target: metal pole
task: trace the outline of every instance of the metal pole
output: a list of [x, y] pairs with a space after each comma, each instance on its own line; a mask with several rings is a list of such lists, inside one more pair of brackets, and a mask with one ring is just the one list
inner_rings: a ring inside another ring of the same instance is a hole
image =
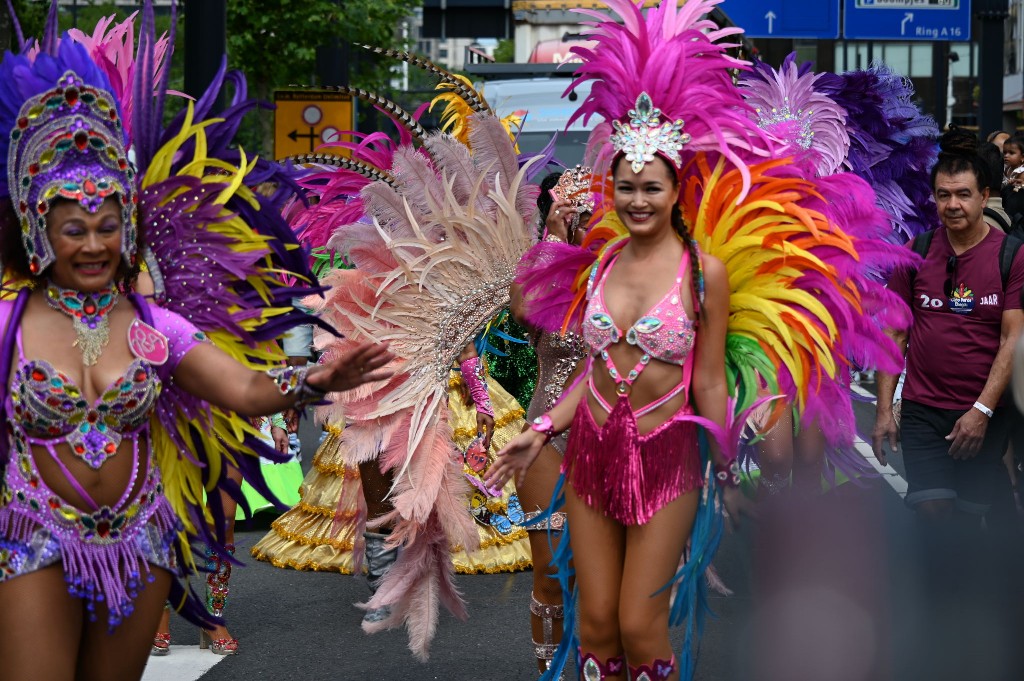
[[1003, 54], [1004, 24], [1009, 15], [1009, 0], [975, 0], [976, 16], [978, 20], [980, 35], [980, 52], [979, 75], [980, 94], [979, 133], [983, 137], [991, 131], [1001, 129], [1002, 123], [1003, 92], [1002, 81], [1003, 67], [1002, 62]]
[[[184, 0], [184, 85], [186, 93], [197, 98], [205, 92], [216, 75], [226, 51], [226, 0]], [[222, 96], [214, 105], [214, 110], [219, 111], [223, 106]]]
[[946, 117], [947, 125], [953, 125], [953, 111], [956, 100], [954, 96], [953, 77], [953, 72], [952, 63], [958, 60], [953, 58], [958, 53], [950, 52], [950, 56], [948, 60], [948, 71], [946, 80], [947, 84], [946, 93]]

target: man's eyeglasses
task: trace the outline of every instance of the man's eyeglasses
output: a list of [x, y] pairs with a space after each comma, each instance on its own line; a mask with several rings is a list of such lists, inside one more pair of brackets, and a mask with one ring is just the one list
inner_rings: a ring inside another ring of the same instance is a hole
[[956, 285], [957, 256], [954, 254], [947, 259], [946, 268], [947, 278], [944, 285], [944, 289], [949, 297], [952, 298], [954, 293], [954, 289]]

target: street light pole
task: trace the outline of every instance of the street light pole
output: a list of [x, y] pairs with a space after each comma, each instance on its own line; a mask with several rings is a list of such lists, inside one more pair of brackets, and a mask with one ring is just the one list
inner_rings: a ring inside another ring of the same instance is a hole
[[[184, 0], [184, 91], [191, 96], [198, 98], [206, 91], [220, 68], [222, 59], [226, 53], [226, 0]], [[223, 109], [222, 96], [214, 105], [214, 112]]]
[[992, 131], [1002, 129], [1003, 89], [1003, 56], [1004, 24], [1009, 15], [1009, 0], [975, 0], [975, 14], [978, 20], [980, 32], [980, 50], [979, 79], [980, 91], [979, 134], [983, 138]]
[[956, 100], [954, 95], [953, 78], [953, 63], [959, 61], [959, 56], [957, 52], [949, 51], [947, 57], [947, 71], [946, 110], [946, 126], [953, 126], [953, 111]]

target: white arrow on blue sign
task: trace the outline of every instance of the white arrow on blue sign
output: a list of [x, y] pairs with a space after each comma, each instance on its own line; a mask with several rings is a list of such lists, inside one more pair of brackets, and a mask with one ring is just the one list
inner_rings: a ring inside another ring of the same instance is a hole
[[845, 0], [844, 37], [849, 40], [947, 41], [966, 41], [970, 39], [971, 0]]
[[719, 7], [734, 24], [742, 28], [748, 37], [759, 38], [835, 39], [839, 37], [839, 0], [725, 0]]

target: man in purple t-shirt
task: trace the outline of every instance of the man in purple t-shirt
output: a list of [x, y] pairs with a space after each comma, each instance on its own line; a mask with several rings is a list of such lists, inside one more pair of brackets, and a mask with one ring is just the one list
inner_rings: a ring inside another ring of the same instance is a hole
[[[1004, 284], [999, 259], [1006, 235], [984, 222], [983, 211], [989, 193], [986, 167], [977, 154], [943, 153], [932, 174], [934, 195], [943, 227], [935, 232], [918, 271], [895, 271], [889, 283], [891, 289], [901, 295], [912, 310], [913, 324], [908, 332], [891, 334], [908, 355], [900, 425], [908, 486], [906, 501], [923, 519], [951, 519], [955, 512], [979, 520], [990, 506], [999, 463], [1006, 446], [1010, 420], [1019, 417], [1005, 394], [1011, 372], [1012, 351], [1024, 323], [1021, 297], [1024, 286], [1024, 248], [1017, 252]], [[898, 376], [881, 374], [872, 449], [880, 462], [885, 463], [884, 443], [887, 439], [895, 453], [897, 428], [891, 408]]]

